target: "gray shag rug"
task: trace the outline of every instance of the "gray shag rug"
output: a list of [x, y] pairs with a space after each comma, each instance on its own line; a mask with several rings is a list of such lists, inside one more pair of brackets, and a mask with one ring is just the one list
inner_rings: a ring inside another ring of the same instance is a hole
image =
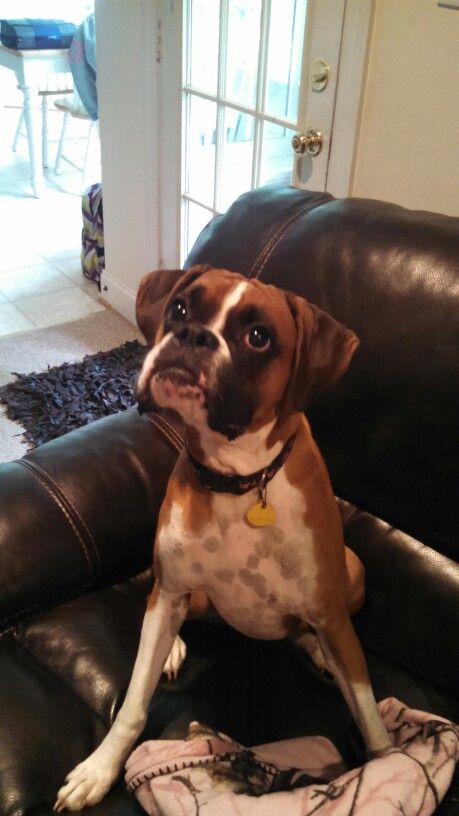
[[25, 427], [24, 437], [31, 447], [36, 447], [67, 432], [105, 416], [125, 410], [135, 403], [134, 384], [148, 348], [134, 339], [108, 351], [85, 356], [81, 362], [64, 364], [52, 367], [43, 372], [24, 374], [12, 372], [17, 380], [0, 387], [0, 403], [5, 403], [7, 417]]

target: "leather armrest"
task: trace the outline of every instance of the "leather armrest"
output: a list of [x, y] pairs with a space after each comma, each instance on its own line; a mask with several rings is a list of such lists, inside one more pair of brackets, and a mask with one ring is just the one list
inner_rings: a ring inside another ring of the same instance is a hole
[[356, 552], [364, 564], [366, 573], [366, 601], [354, 621], [362, 643], [375, 654], [408, 670], [456, 695], [459, 676], [459, 651], [456, 646], [459, 636], [459, 564], [383, 521], [340, 500], [346, 544]]
[[126, 412], [102, 419], [59, 438], [29, 453], [19, 461], [0, 465], [0, 631], [8, 627], [26, 614], [49, 607], [101, 585], [115, 582], [133, 576], [150, 564], [157, 517], [169, 476], [181, 446], [180, 436], [160, 414], [139, 416], [135, 408]]

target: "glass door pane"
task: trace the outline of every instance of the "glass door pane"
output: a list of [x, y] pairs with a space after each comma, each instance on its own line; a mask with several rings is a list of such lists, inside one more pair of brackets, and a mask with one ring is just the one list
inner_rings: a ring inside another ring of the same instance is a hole
[[223, 213], [239, 195], [251, 188], [252, 178], [255, 130], [255, 117], [230, 108], [225, 108], [224, 117], [223, 145], [221, 159], [221, 170], [219, 182], [219, 191], [217, 199], [217, 209]]
[[256, 104], [260, 37], [261, 9], [261, 0], [239, 0], [239, 2], [230, 2], [228, 9], [228, 23], [226, 53], [226, 79], [224, 93], [226, 98], [247, 106], [254, 108]]
[[182, 257], [186, 257], [194, 244], [199, 234], [212, 219], [214, 214], [212, 210], [203, 207], [190, 200], [183, 200], [182, 222], [185, 226], [185, 230], [183, 236], [183, 240]]
[[219, 0], [189, 0], [188, 9], [188, 29], [186, 65], [187, 84], [199, 89], [213, 94], [217, 93], [219, 36], [220, 6]]
[[239, 195], [262, 184], [270, 183], [289, 184], [294, 160], [290, 142], [297, 126], [307, 7], [307, 0], [186, 0], [184, 39], [185, 46], [184, 107], [184, 154], [182, 227], [186, 253], [198, 227], [209, 220], [208, 215], [224, 212]]
[[284, 118], [296, 122], [297, 116], [305, 25], [307, 0], [271, 0], [270, 8], [269, 31], [267, 54], [267, 64], [266, 91], [264, 103], [265, 112], [273, 116]]
[[286, 127], [266, 122], [263, 128], [261, 164], [259, 181], [261, 185], [270, 184], [288, 185], [291, 177], [292, 163], [292, 148], [291, 144], [292, 138], [295, 134], [295, 129], [286, 128]]
[[214, 186], [216, 143], [216, 122], [217, 108], [216, 103], [197, 96], [190, 96], [187, 100], [187, 109], [185, 118], [186, 126], [185, 193], [200, 203], [212, 207], [214, 206]]

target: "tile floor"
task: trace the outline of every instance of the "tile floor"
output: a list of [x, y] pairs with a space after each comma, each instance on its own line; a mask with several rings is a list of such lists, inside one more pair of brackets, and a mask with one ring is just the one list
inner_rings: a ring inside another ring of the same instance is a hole
[[[82, 277], [80, 261], [82, 218], [81, 211], [82, 176], [69, 165], [64, 165], [62, 175], [57, 176], [51, 168], [46, 173], [46, 191], [41, 199], [34, 199], [30, 187], [27, 142], [22, 138], [16, 154], [11, 149], [19, 114], [18, 109], [4, 108], [0, 97], [0, 385], [14, 380], [13, 372], [44, 371], [46, 367], [78, 360], [87, 354], [110, 349], [128, 340], [142, 339], [137, 329], [100, 302], [97, 285]], [[28, 449], [22, 439], [22, 426], [6, 418], [6, 407], [0, 404], [0, 463], [20, 458]], [[85, 143], [81, 138], [87, 123], [72, 122], [74, 140], [68, 144], [67, 154], [78, 164], [83, 154]], [[50, 114], [50, 168], [54, 162], [62, 119], [59, 113]], [[95, 150], [92, 155], [85, 181], [87, 185], [100, 180], [100, 157]]]
[[[46, 187], [43, 198], [33, 199], [29, 181], [30, 174], [26, 138], [21, 138], [17, 152], [12, 152], [12, 144], [19, 113], [17, 109], [0, 106], [0, 336], [59, 324], [80, 319], [94, 313], [106, 311], [104, 305], [100, 302], [97, 286], [83, 277], [80, 264], [82, 174], [65, 163], [62, 174], [58, 176], [52, 171], [62, 119], [60, 113], [49, 111], [50, 150], [50, 169], [45, 171]], [[72, 131], [66, 152], [76, 163], [80, 163], [85, 146], [86, 123], [72, 120]], [[87, 185], [100, 179], [100, 158], [94, 146], [85, 181]]]

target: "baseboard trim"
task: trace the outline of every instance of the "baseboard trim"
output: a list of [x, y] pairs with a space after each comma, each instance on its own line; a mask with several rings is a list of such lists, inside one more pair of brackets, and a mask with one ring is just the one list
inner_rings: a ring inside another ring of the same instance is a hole
[[132, 324], [136, 325], [135, 307], [136, 293], [119, 280], [113, 276], [105, 269], [101, 275], [101, 296], [114, 310], [118, 312]]

